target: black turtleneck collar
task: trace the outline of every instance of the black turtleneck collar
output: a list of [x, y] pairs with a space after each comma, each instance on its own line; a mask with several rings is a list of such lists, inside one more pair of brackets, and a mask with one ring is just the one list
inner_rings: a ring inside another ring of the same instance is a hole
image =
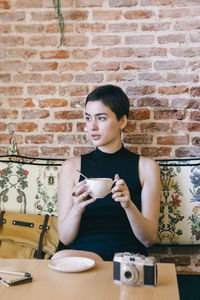
[[115, 157], [113, 158], [120, 157], [123, 152], [124, 154], [125, 148], [123, 144], [122, 143], [122, 147], [118, 150], [116, 152], [110, 153], [104, 152], [99, 149], [100, 148], [96, 148], [93, 153], [95, 158], [107, 158], [109, 159]]

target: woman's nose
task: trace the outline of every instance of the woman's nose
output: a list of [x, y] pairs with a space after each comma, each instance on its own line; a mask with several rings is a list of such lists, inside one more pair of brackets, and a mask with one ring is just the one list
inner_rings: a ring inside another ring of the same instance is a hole
[[94, 118], [91, 123], [91, 129], [95, 130], [99, 128], [98, 127], [97, 122]]

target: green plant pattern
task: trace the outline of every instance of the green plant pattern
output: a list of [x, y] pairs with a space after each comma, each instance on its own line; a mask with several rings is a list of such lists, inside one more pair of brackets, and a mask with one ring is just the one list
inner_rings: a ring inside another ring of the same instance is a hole
[[[184, 217], [181, 213], [180, 209], [182, 200], [181, 199], [182, 193], [179, 187], [178, 181], [176, 179], [177, 173], [175, 172], [173, 167], [165, 166], [161, 168], [161, 177], [162, 199], [160, 209], [160, 216], [159, 221], [158, 236], [159, 242], [168, 243], [175, 243], [179, 240], [179, 236], [183, 234], [182, 230], [178, 227], [178, 223], [182, 221]], [[181, 167], [177, 166], [176, 170], [179, 174], [181, 171]]]
[[13, 188], [17, 190], [17, 194], [16, 201], [21, 204], [20, 212], [26, 213], [26, 208], [27, 204], [26, 195], [24, 191], [28, 186], [28, 183], [27, 178], [29, 173], [26, 169], [25, 170], [21, 164], [17, 165], [17, 171], [13, 173], [12, 167], [13, 169], [13, 165], [8, 163], [6, 168], [0, 170], [0, 186], [2, 190], [1, 189], [0, 198], [0, 208], [4, 210], [4, 203], [6, 203], [9, 199], [8, 200], [8, 195], [9, 189]]
[[191, 216], [188, 219], [191, 224], [191, 229], [192, 239], [199, 241], [200, 239], [200, 166], [195, 166], [191, 169], [191, 173], [190, 177], [193, 187], [194, 188], [190, 189], [191, 196], [192, 194], [191, 202], [197, 202], [197, 204], [193, 207]]

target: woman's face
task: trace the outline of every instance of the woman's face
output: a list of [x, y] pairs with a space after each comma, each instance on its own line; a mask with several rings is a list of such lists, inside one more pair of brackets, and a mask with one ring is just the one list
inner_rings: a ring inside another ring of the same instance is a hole
[[124, 116], [118, 121], [115, 114], [109, 107], [105, 105], [100, 101], [89, 101], [86, 106], [85, 113], [86, 124], [88, 133], [92, 142], [95, 146], [103, 149], [108, 152], [111, 151], [115, 151], [115, 148], [119, 148], [121, 145], [121, 130], [126, 126], [127, 120], [126, 116]]

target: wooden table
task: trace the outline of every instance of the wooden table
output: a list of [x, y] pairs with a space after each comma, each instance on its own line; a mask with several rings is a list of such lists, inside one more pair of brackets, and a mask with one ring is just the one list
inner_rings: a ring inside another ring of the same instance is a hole
[[158, 263], [158, 282], [156, 287], [150, 286], [145, 286], [141, 287], [137, 286], [117, 285], [113, 283], [113, 262], [98, 262], [95, 267], [84, 272], [76, 273], [61, 273], [49, 268], [47, 260], [35, 260], [13, 259], [0, 259], [0, 267], [1, 269], [6, 267], [14, 270], [31, 273], [33, 277], [33, 282], [15, 286], [7, 287], [0, 283], [0, 299], [3, 300], [59, 300], [138, 300], [180, 300], [179, 295], [175, 268], [174, 264]]

